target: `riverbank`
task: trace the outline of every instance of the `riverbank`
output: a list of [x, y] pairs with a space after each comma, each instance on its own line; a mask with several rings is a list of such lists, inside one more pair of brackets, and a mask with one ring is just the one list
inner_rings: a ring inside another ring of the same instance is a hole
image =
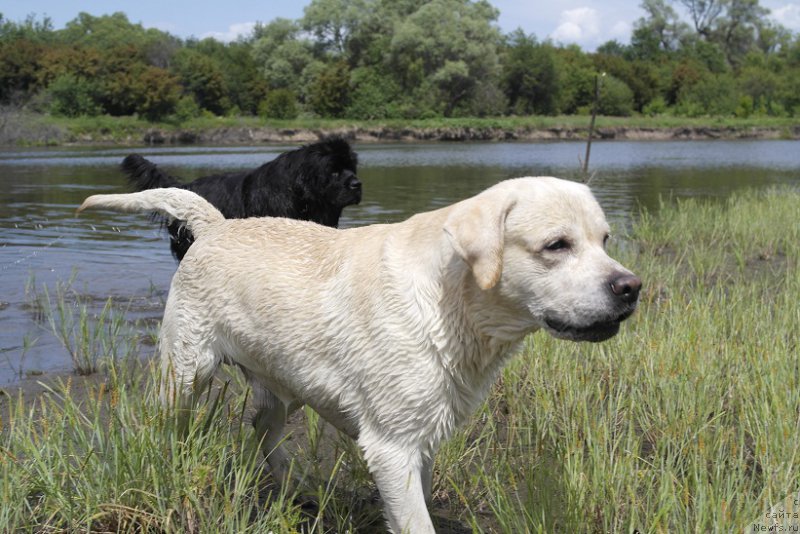
[[[589, 117], [581, 116], [541, 117], [513, 117], [474, 119], [439, 119], [404, 121], [360, 121], [301, 119], [290, 121], [272, 121], [251, 117], [209, 117], [195, 119], [182, 124], [152, 123], [132, 117], [85, 117], [72, 119], [31, 114], [6, 112], [0, 121], [0, 145], [56, 146], [65, 145], [100, 145], [107, 144], [133, 146], [172, 145], [229, 145], [312, 142], [326, 135], [339, 135], [356, 142], [473, 141], [536, 141], [585, 140], [588, 136]], [[596, 139], [613, 140], [796, 139], [800, 139], [800, 124], [797, 120], [764, 118], [744, 119], [661, 117], [598, 117], [594, 135]]]
[[[228, 144], [252, 144], [294, 142], [302, 143], [315, 141], [326, 135], [339, 135], [356, 142], [473, 141], [537, 141], [584, 140], [588, 138], [588, 128], [556, 127], [543, 128], [527, 127], [519, 128], [458, 126], [446, 127], [401, 127], [381, 126], [373, 127], [354, 126], [329, 128], [257, 128], [227, 127], [204, 130], [183, 130], [171, 131], [159, 129], [149, 129], [141, 134], [143, 145], [166, 144], [172, 145], [189, 144], [211, 145]], [[682, 140], [733, 139], [800, 139], [800, 125], [791, 129], [766, 128], [710, 127], [681, 127], [659, 128], [621, 127], [603, 127], [595, 129], [594, 138], [605, 140]], [[96, 138], [90, 136], [81, 138], [81, 142], [96, 143]], [[137, 139], [128, 137], [125, 141], [135, 143]]]

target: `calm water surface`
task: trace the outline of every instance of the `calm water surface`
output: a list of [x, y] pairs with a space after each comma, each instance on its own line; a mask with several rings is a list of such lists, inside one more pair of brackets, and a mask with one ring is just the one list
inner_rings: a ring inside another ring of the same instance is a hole
[[[176, 264], [170, 255], [165, 234], [145, 215], [103, 214], [91, 213], [75, 219], [75, 208], [90, 194], [128, 191], [117, 165], [128, 152], [139, 152], [178, 176], [190, 179], [213, 172], [254, 167], [295, 146], [250, 147], [108, 148], [0, 149], [0, 386], [14, 383], [24, 373], [70, 371], [70, 358], [32, 305], [34, 293], [53, 292], [57, 282], [75, 278], [72, 287], [99, 308], [110, 295], [126, 306], [130, 320], [158, 321]], [[364, 183], [364, 201], [358, 206], [346, 208], [340, 226], [345, 227], [401, 220], [414, 213], [442, 206], [469, 196], [505, 178], [530, 175], [551, 175], [578, 180], [579, 159], [586, 148], [582, 142], [551, 143], [355, 144], [361, 162], [359, 174]], [[614, 226], [627, 225], [641, 208], [658, 209], [659, 199], [692, 196], [723, 198], [736, 189], [784, 184], [800, 185], [800, 141], [692, 141], [688, 142], [596, 142], [593, 146], [590, 166], [596, 173], [591, 186]]]

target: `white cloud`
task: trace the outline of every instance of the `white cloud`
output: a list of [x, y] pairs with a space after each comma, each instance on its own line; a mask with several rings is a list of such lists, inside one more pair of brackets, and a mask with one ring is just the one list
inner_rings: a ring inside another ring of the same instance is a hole
[[256, 24], [255, 22], [246, 22], [229, 25], [227, 32], [208, 32], [199, 37], [202, 39], [210, 37], [222, 42], [231, 42], [236, 40], [240, 37], [244, 37], [251, 34]]
[[791, 30], [796, 31], [800, 30], [800, 7], [796, 4], [790, 4], [773, 9], [771, 14], [774, 19], [780, 24]]
[[575, 8], [577, 9], [566, 10], [561, 13], [559, 26], [550, 35], [556, 42], [584, 44], [596, 38], [599, 33], [599, 18], [598, 13], [595, 9], [586, 7]]
[[624, 21], [619, 21], [613, 25], [609, 33], [607, 40], [615, 39], [622, 43], [627, 43], [631, 37], [632, 27], [631, 23]]

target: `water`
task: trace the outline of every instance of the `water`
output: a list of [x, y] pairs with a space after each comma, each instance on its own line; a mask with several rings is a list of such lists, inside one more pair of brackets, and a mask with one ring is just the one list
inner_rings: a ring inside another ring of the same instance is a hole
[[[164, 232], [145, 215], [88, 213], [76, 219], [75, 209], [89, 194], [127, 191], [118, 164], [131, 150], [142, 153], [171, 172], [188, 179], [215, 172], [254, 167], [295, 146], [250, 147], [73, 148], [23, 149], [0, 149], [0, 371], [0, 386], [13, 383], [26, 373], [70, 371], [70, 358], [31, 303], [46, 286], [52, 296], [56, 283], [74, 278], [72, 287], [98, 310], [109, 295], [127, 307], [130, 320], [158, 321], [175, 264], [169, 252]], [[356, 144], [365, 198], [359, 206], [345, 208], [341, 227], [402, 220], [413, 213], [439, 207], [471, 195], [503, 179], [517, 176], [548, 175], [577, 179], [585, 145], [580, 142], [534, 143], [504, 143]], [[626, 226], [641, 208], [658, 209], [659, 199], [697, 196], [722, 198], [739, 188], [789, 184], [800, 186], [800, 141], [684, 141], [680, 142], [594, 142], [590, 168], [596, 172], [591, 185], [614, 227]]]

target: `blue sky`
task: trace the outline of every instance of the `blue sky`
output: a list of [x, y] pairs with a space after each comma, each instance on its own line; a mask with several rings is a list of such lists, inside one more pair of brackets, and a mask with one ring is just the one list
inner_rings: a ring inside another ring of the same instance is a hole
[[[247, 34], [256, 22], [268, 22], [278, 17], [298, 19], [311, 0], [231, 0], [215, 2], [200, 2], [196, 0], [140, 0], [136, 1], [102, 0], [4, 0], [0, 7], [0, 13], [7, 19], [20, 22], [29, 14], [48, 15], [58, 30], [83, 10], [95, 16], [121, 11], [127, 14], [131, 21], [166, 31], [180, 37], [214, 37], [221, 40], [233, 40], [240, 34]], [[526, 33], [533, 33], [540, 39], [551, 38], [558, 43], [569, 44], [575, 43], [589, 51], [611, 38], [627, 44], [633, 23], [644, 14], [640, 7], [641, 0], [489, 0], [500, 12], [499, 25], [505, 33], [521, 27]], [[776, 0], [761, 0], [759, 4], [772, 10], [772, 17], [793, 31], [800, 31], [800, 1]]]

